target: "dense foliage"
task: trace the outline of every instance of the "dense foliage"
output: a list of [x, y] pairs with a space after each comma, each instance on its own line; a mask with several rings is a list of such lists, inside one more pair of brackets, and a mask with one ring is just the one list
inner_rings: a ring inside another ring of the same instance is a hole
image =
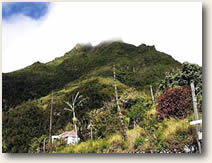
[[21, 105], [15, 109], [11, 110], [8, 112], [3, 112], [3, 117], [2, 115], [3, 121], [2, 129], [3, 131], [2, 136], [5, 142], [6, 150], [7, 148], [6, 152], [16, 153], [19, 152], [23, 153], [27, 153], [29, 149], [29, 145], [34, 137], [39, 137], [43, 134], [48, 134], [48, 122], [46, 118], [47, 118], [48, 113], [47, 112], [43, 112], [42, 110], [38, 108], [37, 104], [34, 102], [30, 102], [30, 101], [25, 104]]
[[192, 101], [191, 90], [190, 86], [188, 86], [184, 88], [170, 88], [165, 91], [165, 93], [160, 96], [158, 100], [157, 111], [159, 112], [158, 116], [159, 116], [158, 118], [162, 119], [166, 117], [168, 118], [172, 117], [177, 118], [184, 118], [191, 114], [192, 108]]
[[116, 109], [114, 108], [103, 109], [93, 110], [90, 114], [90, 118], [92, 122], [93, 126], [93, 134], [94, 138], [99, 138], [99, 137], [103, 138], [112, 134], [113, 133], [120, 132], [121, 130], [121, 126], [118, 114]]
[[135, 124], [135, 125], [140, 123], [143, 121], [146, 116], [146, 111], [147, 113], [148, 109], [149, 111], [152, 105], [152, 101], [144, 99], [145, 98], [139, 98], [136, 103], [136, 104], [132, 106], [128, 114], [131, 119]]
[[194, 83], [196, 90], [196, 94], [199, 95], [197, 96], [202, 95], [202, 68], [196, 64], [191, 64], [187, 62], [184, 62], [181, 69], [179, 69], [173, 73], [167, 74], [165, 78], [161, 84], [160, 87], [161, 90], [164, 90], [170, 87], [179, 86], [185, 86], [190, 85], [191, 82], [195, 82]]
[[29, 150], [30, 153], [35, 153], [48, 152], [49, 150], [49, 149], [48, 145], [47, 145], [49, 141], [49, 137], [46, 135], [42, 135], [42, 136], [38, 138], [36, 137], [34, 137], [31, 141], [30, 147]]

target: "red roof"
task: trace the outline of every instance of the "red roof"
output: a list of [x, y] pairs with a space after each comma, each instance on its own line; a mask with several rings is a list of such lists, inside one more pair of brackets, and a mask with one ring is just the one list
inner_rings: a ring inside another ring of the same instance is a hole
[[74, 136], [76, 135], [76, 133], [73, 129], [72, 131], [67, 131], [59, 135], [63, 137]]

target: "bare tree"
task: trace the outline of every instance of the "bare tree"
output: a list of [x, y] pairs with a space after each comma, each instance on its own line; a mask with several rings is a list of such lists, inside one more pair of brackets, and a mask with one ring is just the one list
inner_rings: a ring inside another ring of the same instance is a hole
[[114, 83], [115, 91], [116, 102], [117, 104], [117, 108], [119, 115], [122, 128], [122, 134], [124, 138], [125, 142], [127, 140], [126, 127], [124, 123], [124, 118], [122, 113], [121, 110], [119, 103], [118, 93], [117, 90], [116, 78], [115, 67], [115, 63], [113, 66]]

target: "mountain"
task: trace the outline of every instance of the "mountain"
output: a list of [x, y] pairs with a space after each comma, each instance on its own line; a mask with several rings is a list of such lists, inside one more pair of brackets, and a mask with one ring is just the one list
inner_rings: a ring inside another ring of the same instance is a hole
[[[157, 90], [160, 81], [164, 79], [166, 73], [173, 71], [181, 67], [181, 64], [170, 56], [162, 52], [157, 51], [154, 46], [148, 46], [144, 44], [137, 46], [118, 41], [104, 42], [96, 46], [92, 46], [88, 44], [78, 44], [70, 51], [63, 56], [55, 59], [47, 63], [43, 63], [37, 62], [25, 68], [9, 73], [2, 73], [3, 107], [3, 144], [5, 145], [4, 152], [29, 152], [33, 138], [38, 138], [44, 135], [48, 135], [49, 114], [49, 110], [51, 102], [51, 94], [53, 91], [54, 104], [53, 134], [59, 133], [63, 130], [65, 130], [72, 120], [72, 113], [63, 111], [66, 106], [65, 101], [71, 101], [72, 97], [79, 91], [82, 96], [88, 98], [87, 104], [78, 109], [76, 115], [80, 124], [79, 135], [84, 142], [89, 139], [87, 126], [89, 122], [89, 117], [92, 111], [100, 109], [113, 103], [114, 99], [113, 73], [112, 66], [116, 64], [117, 84], [119, 96], [131, 94], [131, 103], [135, 102], [136, 98], [134, 95], [141, 94], [148, 97], [150, 96], [149, 86], [153, 85], [153, 90]], [[114, 113], [110, 112], [111, 124], [116, 123], [116, 110]], [[125, 105], [131, 105], [128, 97]], [[115, 129], [111, 129], [107, 132], [115, 132]], [[127, 107], [125, 107], [125, 115], [127, 115]], [[104, 136], [103, 133], [97, 133], [97, 135]]]
[[180, 67], [180, 63], [175, 60], [170, 56], [164, 53], [157, 51], [154, 46], [147, 46], [143, 44], [137, 47], [132, 45], [121, 42], [109, 42], [105, 43], [102, 43], [94, 47], [90, 45], [81, 45], [79, 44], [63, 56], [45, 64], [43, 63], [37, 62], [23, 69], [9, 73], [3, 73], [2, 77], [3, 79], [3, 110], [7, 111], [9, 108], [14, 107], [30, 99], [36, 99], [49, 94], [53, 90], [60, 90], [66, 85], [77, 80], [81, 81], [81, 80], [96, 76], [107, 77], [112, 77], [112, 65], [116, 64], [118, 79], [122, 83], [140, 90], [145, 89], [146, 86], [155, 84], [164, 77], [165, 73], [175, 68]]

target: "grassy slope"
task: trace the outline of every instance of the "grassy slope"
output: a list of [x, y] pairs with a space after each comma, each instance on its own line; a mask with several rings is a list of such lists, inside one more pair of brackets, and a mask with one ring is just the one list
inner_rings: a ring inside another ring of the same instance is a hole
[[[182, 120], [172, 118], [170, 119], [166, 119], [161, 122], [157, 122], [158, 129], [154, 131], [149, 130], [145, 127], [137, 127], [133, 129], [127, 131], [127, 137], [128, 137], [127, 141], [124, 141], [122, 136], [118, 133], [112, 134], [103, 139], [89, 140], [85, 142], [82, 142], [74, 146], [64, 144], [59, 141], [54, 143], [54, 147], [55, 153], [130, 153], [143, 152], [148, 153], [153, 152], [157, 152], [165, 149], [171, 152], [183, 151], [184, 147], [196, 143], [195, 131], [195, 127], [189, 125], [189, 121], [193, 120], [195, 115], [192, 115]], [[149, 114], [155, 113], [154, 108], [149, 111]], [[151, 121], [151, 119], [146, 119], [146, 121]]]

